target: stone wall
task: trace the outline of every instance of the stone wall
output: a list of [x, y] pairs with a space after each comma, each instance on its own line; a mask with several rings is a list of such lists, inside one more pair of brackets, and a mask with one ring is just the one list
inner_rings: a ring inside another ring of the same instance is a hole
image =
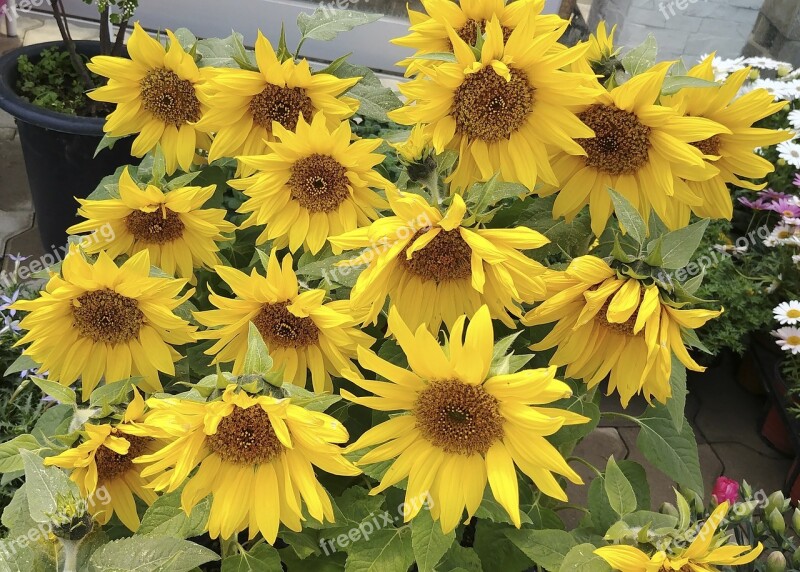
[[800, 2], [796, 0], [765, 0], [747, 45], [744, 50], [744, 54], [748, 56], [765, 56], [793, 63], [796, 67], [800, 67]]

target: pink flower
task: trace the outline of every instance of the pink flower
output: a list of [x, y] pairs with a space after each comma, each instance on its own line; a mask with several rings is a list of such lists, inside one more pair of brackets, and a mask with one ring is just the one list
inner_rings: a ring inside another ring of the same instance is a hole
[[727, 501], [734, 504], [738, 499], [739, 493], [739, 483], [724, 476], [720, 476], [715, 482], [713, 489], [712, 496], [714, 500], [717, 504]]
[[795, 175], [794, 182], [793, 180], [794, 185], [800, 187], [800, 173], [798, 173]]

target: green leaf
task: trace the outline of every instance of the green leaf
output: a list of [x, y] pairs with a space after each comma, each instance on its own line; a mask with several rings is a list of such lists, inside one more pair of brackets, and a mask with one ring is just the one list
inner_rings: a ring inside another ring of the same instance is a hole
[[9, 473], [24, 470], [23, 458], [20, 454], [22, 450], [32, 451], [42, 449], [41, 445], [33, 435], [25, 434], [0, 444], [0, 473]]
[[[478, 519], [487, 519], [496, 523], [500, 523], [513, 524], [506, 510], [494, 497], [490, 488], [487, 486], [481, 504], [475, 514]], [[522, 524], [532, 524], [529, 516], [525, 513], [521, 511], [520, 515]]]
[[640, 214], [632, 204], [622, 195], [612, 189], [609, 189], [617, 218], [625, 231], [639, 244], [643, 244], [646, 237], [646, 227], [643, 219]]
[[559, 530], [520, 530], [513, 529], [505, 531], [506, 536], [527, 556], [535, 563], [546, 570], [551, 571], [558, 571], [566, 556], [577, 543], [569, 533]]
[[702, 474], [700, 468], [697, 445], [692, 428], [688, 423], [684, 423], [680, 431], [676, 428], [668, 410], [664, 406], [650, 407], [638, 418], [641, 428], [637, 441], [637, 446], [648, 460], [656, 467], [681, 485], [695, 492], [702, 497], [704, 488]]
[[374, 22], [382, 18], [383, 14], [371, 14], [355, 10], [336, 10], [325, 7], [318, 8], [311, 14], [301, 12], [297, 18], [297, 25], [301, 33], [303, 40], [308, 39], [327, 41], [335, 39], [340, 33], [349, 31], [356, 27]]
[[670, 382], [672, 397], [667, 401], [666, 407], [676, 429], [679, 433], [682, 429], [685, 418], [685, 408], [687, 392], [686, 383], [686, 368], [673, 354], [672, 358]]
[[319, 394], [311, 392], [293, 384], [286, 383], [282, 387], [285, 393], [292, 398], [292, 403], [313, 411], [323, 412], [342, 399], [339, 395], [329, 394]]
[[485, 183], [477, 183], [472, 185], [467, 192], [465, 200], [471, 211], [476, 214], [481, 214], [489, 207], [504, 199], [510, 198], [523, 197], [529, 194], [528, 190], [525, 186], [518, 183], [510, 183], [499, 181], [499, 174], [496, 174]]
[[282, 572], [281, 560], [280, 556], [276, 549], [266, 543], [262, 542], [249, 551], [245, 552], [226, 558], [222, 562], [222, 572]]
[[455, 540], [455, 531], [444, 534], [439, 523], [433, 520], [429, 511], [423, 510], [411, 521], [412, 539], [412, 548], [419, 572], [434, 572], [438, 563], [449, 549]]
[[380, 80], [374, 72], [368, 68], [347, 63], [343, 63], [334, 73], [335, 77], [344, 78], [360, 77], [359, 82], [345, 94], [359, 100], [360, 106], [357, 113], [363, 117], [383, 122], [390, 122], [387, 113], [402, 106], [402, 102], [391, 88], [384, 87]]
[[[618, 514], [611, 506], [605, 487], [605, 477], [593, 479], [589, 487], [588, 496], [588, 507], [590, 512], [592, 525], [598, 534], [604, 535], [607, 531], [619, 518]], [[617, 463], [619, 468], [633, 488], [636, 498], [638, 510], [649, 510], [651, 504], [649, 487], [646, 474], [642, 466], [635, 462], [627, 460], [622, 460]]]
[[486, 570], [521, 571], [528, 570], [533, 567], [533, 562], [504, 534], [510, 527], [505, 524], [500, 524], [478, 519], [475, 529], [475, 534], [472, 548], [486, 565]]
[[657, 41], [651, 33], [642, 44], [628, 52], [622, 59], [622, 63], [627, 73], [633, 76], [637, 75], [646, 71], [655, 65], [658, 50]]
[[572, 548], [564, 559], [559, 570], [561, 572], [611, 572], [611, 567], [599, 556], [594, 553], [596, 547], [591, 544], [585, 543]]
[[600, 418], [600, 409], [597, 403], [593, 401], [587, 401], [587, 395], [580, 395], [573, 385], [575, 393], [572, 397], [560, 400], [550, 405], [550, 406], [570, 411], [584, 416], [590, 419], [584, 424], [563, 426], [560, 430], [548, 439], [554, 444], [558, 445], [574, 443], [591, 433], [598, 425]]
[[410, 527], [404, 527], [399, 529], [388, 528], [375, 531], [368, 540], [354, 541], [345, 548], [348, 554], [345, 570], [347, 572], [406, 572], [414, 561]]
[[207, 548], [186, 540], [167, 537], [145, 536], [135, 536], [110, 542], [97, 550], [90, 559], [91, 572], [188, 572], [203, 564], [220, 559], [218, 555]]
[[5, 377], [13, 374], [20, 373], [27, 370], [36, 370], [41, 365], [34, 361], [27, 354], [22, 354], [6, 369], [3, 375]]
[[695, 77], [683, 75], [674, 75], [666, 77], [662, 87], [661, 95], [673, 95], [685, 88], [700, 88], [717, 87], [720, 85], [715, 82]]
[[663, 244], [663, 237], [659, 237], [647, 243], [647, 257], [643, 260], [649, 265], [657, 268], [662, 266], [663, 262], [663, 256], [662, 252]]
[[621, 516], [634, 512], [637, 507], [636, 497], [632, 486], [621, 470], [612, 456], [608, 460], [604, 481], [604, 488], [611, 506], [616, 513]]
[[103, 150], [108, 149], [113, 149], [115, 145], [123, 137], [117, 137], [111, 136], [107, 133], [105, 133], [102, 138], [95, 151], [93, 158], [96, 158]]
[[166, 536], [178, 538], [189, 538], [201, 535], [204, 532], [210, 511], [211, 501], [209, 496], [196, 504], [188, 517], [181, 506], [181, 489], [162, 495], [149, 507], [142, 518], [141, 525], [136, 534], [150, 536]]
[[59, 497], [72, 496], [79, 499], [80, 495], [77, 485], [71, 481], [63, 470], [53, 467], [45, 467], [42, 458], [32, 452], [25, 450], [20, 451], [24, 464], [27, 498], [31, 516], [35, 522], [48, 523], [57, 511]]
[[216, 38], [210, 38], [199, 40], [196, 44], [196, 52], [200, 58], [198, 65], [201, 67], [217, 67], [238, 68], [240, 67], [234, 58], [238, 55], [237, 44], [242, 43], [243, 35], [235, 33], [227, 38], [222, 39]]
[[663, 262], [661, 267], [666, 269], [675, 270], [685, 267], [691, 260], [702, 240], [710, 221], [705, 219], [681, 229], [663, 235], [662, 256]]
[[59, 383], [35, 376], [31, 376], [31, 380], [47, 395], [51, 397], [60, 403], [65, 404], [76, 404], [76, 392], [69, 387], [64, 386]]
[[263, 375], [268, 373], [272, 370], [273, 362], [263, 338], [255, 325], [249, 322], [248, 341], [248, 347], [244, 363], [243, 370], [244, 374], [256, 374]]
[[473, 549], [464, 547], [458, 544], [454, 544], [446, 554], [442, 561], [437, 567], [437, 572], [483, 572], [483, 568], [479, 557]]
[[133, 379], [129, 379], [121, 380], [99, 386], [94, 390], [90, 396], [90, 405], [93, 407], [98, 407], [105, 410], [111, 406], [126, 402], [133, 386]]

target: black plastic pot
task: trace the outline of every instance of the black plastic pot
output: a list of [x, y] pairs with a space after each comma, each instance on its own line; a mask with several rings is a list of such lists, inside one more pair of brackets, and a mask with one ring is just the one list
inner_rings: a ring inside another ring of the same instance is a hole
[[[62, 45], [62, 42], [50, 42], [19, 48], [0, 57], [0, 108], [15, 117], [36, 215], [37, 225], [45, 250], [54, 250], [67, 242], [67, 227], [78, 222], [76, 198], [85, 198], [94, 190], [103, 177], [113, 173], [118, 167], [131, 162], [129, 141], [120, 141], [111, 149], [104, 149], [95, 159], [94, 154], [103, 136], [104, 118], [77, 117], [51, 111], [33, 105], [22, 98], [15, 91], [17, 80], [17, 59], [24, 54], [34, 62], [45, 49]], [[76, 41], [79, 53], [91, 57], [100, 53], [100, 42]]]

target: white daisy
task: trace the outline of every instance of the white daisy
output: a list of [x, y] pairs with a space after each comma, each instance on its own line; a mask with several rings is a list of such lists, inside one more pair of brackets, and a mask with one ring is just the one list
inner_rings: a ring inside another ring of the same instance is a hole
[[794, 325], [800, 322], [800, 301], [793, 300], [788, 302], [783, 302], [773, 309], [773, 313], [776, 320], [782, 325]]
[[800, 226], [800, 218], [792, 217], [783, 217], [783, 224], [790, 226]]
[[777, 148], [780, 157], [789, 164], [797, 168], [800, 168], [800, 144], [790, 141], [786, 141], [779, 144]]
[[792, 64], [775, 60], [767, 57], [750, 57], [745, 60], [745, 64], [757, 68], [767, 70], [777, 70], [787, 66], [792, 68]]
[[795, 79], [783, 82], [784, 84], [784, 92], [785, 99], [792, 100], [800, 99], [800, 79]]
[[795, 130], [800, 130], [800, 110], [794, 110], [789, 113], [788, 118], [791, 125]]
[[800, 354], [800, 329], [793, 327], [784, 327], [772, 332], [772, 335], [779, 339], [775, 342], [785, 351], [789, 351], [794, 355]]

